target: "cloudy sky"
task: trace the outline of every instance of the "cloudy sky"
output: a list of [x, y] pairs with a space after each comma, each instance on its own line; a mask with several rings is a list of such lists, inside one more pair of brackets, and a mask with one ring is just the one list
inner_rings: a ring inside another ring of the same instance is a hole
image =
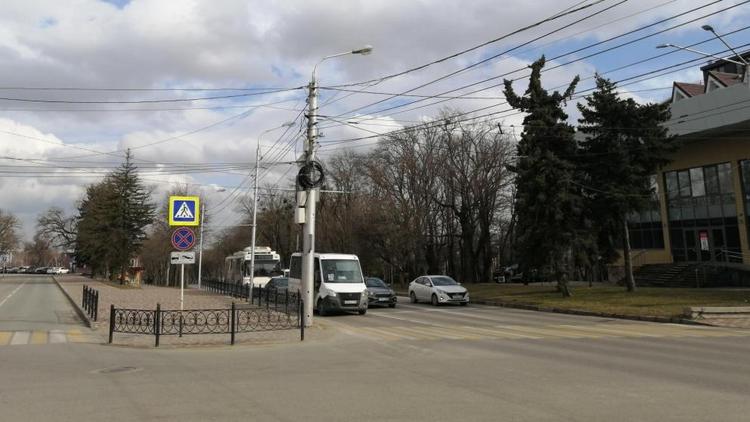
[[699, 82], [699, 68], [707, 59], [685, 51], [654, 49], [659, 44], [672, 43], [722, 55], [725, 47], [699, 27], [708, 23], [740, 50], [750, 42], [750, 4], [745, 1], [645, 0], [471, 0], [267, 0], [3, 0], [0, 7], [0, 208], [19, 216], [27, 239], [34, 235], [36, 215], [54, 205], [73, 213], [85, 187], [122, 162], [125, 149], [131, 148], [144, 180], [155, 187], [156, 200], [162, 201], [166, 191], [181, 184], [209, 199], [217, 226], [237, 224], [237, 198], [254, 183], [249, 178], [259, 137], [264, 157], [261, 183], [292, 188], [293, 159], [302, 151], [306, 90], [312, 70], [322, 57], [372, 44], [372, 55], [336, 57], [319, 65], [321, 133], [319, 154], [326, 156], [346, 149], [364, 151], [378, 141], [373, 135], [430, 120], [446, 106], [464, 113], [467, 118], [487, 115], [511, 130], [523, 118], [504, 104], [500, 86], [503, 78], [514, 78], [517, 90], [525, 89], [526, 66], [543, 53], [550, 60], [542, 80], [548, 88], [560, 87], [580, 74], [579, 94], [588, 92], [595, 71], [621, 83], [621, 91], [641, 101], [659, 101], [669, 98], [672, 80]]

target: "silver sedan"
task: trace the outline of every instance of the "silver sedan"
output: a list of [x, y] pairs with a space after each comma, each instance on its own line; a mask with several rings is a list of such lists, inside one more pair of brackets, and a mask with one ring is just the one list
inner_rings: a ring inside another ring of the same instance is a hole
[[469, 303], [469, 294], [467, 289], [462, 286], [450, 277], [443, 275], [429, 275], [419, 277], [410, 283], [408, 291], [411, 303], [416, 303], [420, 301], [430, 302], [434, 306], [445, 303], [457, 303], [461, 305], [465, 305]]

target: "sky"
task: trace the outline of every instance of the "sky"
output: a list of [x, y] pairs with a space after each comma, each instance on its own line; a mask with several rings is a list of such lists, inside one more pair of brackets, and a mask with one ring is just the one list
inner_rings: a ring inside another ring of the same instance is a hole
[[[509, 109], [502, 96], [502, 78], [513, 79], [517, 92], [525, 91], [529, 64], [544, 54], [548, 61], [542, 80], [546, 88], [563, 90], [576, 74], [582, 78], [576, 95], [589, 93], [595, 72], [620, 83], [621, 93], [643, 102], [669, 99], [673, 81], [700, 82], [700, 68], [708, 59], [687, 51], [654, 48], [661, 43], [675, 44], [721, 55], [726, 48], [700, 25], [711, 24], [732, 45], [743, 51], [750, 42], [750, 3], [743, 0], [694, 1], [690, 0], [473, 0], [469, 2], [442, 0], [294, 0], [279, 1], [239, 0], [3, 0], [0, 9], [0, 208], [20, 218], [24, 239], [33, 237], [37, 216], [53, 205], [73, 214], [85, 188], [122, 163], [126, 149], [131, 149], [144, 182], [154, 189], [154, 200], [163, 203], [168, 191], [182, 186], [205, 199], [215, 229], [240, 224], [239, 201], [252, 187], [256, 147], [261, 143], [261, 185], [293, 189], [294, 161], [303, 151], [307, 87], [315, 64], [320, 88], [319, 156], [324, 158], [343, 151], [364, 152], [376, 145], [379, 134], [432, 120], [446, 109], [466, 113], [465, 118], [490, 118], [511, 132], [518, 131], [523, 116]], [[367, 45], [373, 46], [373, 54], [323, 58]], [[573, 124], [578, 117], [573, 99], [567, 106]]]

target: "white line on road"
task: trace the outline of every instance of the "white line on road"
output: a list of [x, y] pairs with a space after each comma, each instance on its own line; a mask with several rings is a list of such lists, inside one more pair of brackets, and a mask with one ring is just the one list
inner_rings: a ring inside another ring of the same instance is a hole
[[15, 289], [7, 296], [1, 301], [0, 302], [0, 306], [1, 306], [11, 297], [24, 285], [26, 281], [25, 281]]
[[23, 345], [28, 344], [30, 339], [31, 333], [28, 331], [18, 331], [16, 332], [15, 332], [11, 340], [10, 345]]

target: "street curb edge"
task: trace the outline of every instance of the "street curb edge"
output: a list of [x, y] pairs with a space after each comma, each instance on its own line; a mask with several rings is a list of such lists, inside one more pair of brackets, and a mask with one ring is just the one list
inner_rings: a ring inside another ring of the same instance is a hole
[[86, 313], [74, 299], [70, 295], [62, 286], [55, 276], [51, 276], [54, 281], [74, 308], [79, 317], [81, 317], [88, 327], [94, 330], [98, 328], [98, 323], [91, 320]]

